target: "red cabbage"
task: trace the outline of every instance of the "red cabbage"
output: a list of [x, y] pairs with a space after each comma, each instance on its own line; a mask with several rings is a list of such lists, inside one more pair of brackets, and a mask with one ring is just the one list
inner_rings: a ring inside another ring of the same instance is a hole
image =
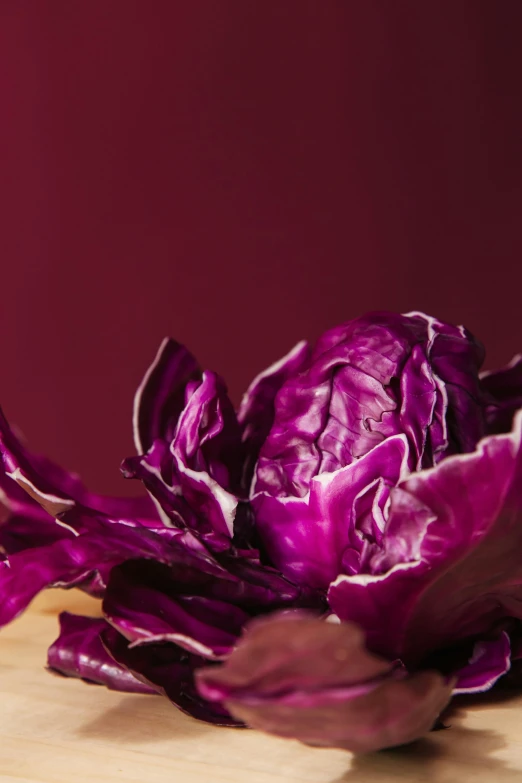
[[0, 420], [0, 500], [0, 626], [12, 621], [46, 586], [79, 587], [103, 599], [101, 620], [62, 614], [60, 635], [49, 651], [49, 668], [115, 689], [161, 693], [193, 717], [225, 725], [242, 723], [313, 744], [365, 751], [413, 741], [433, 726], [453, 693], [475, 693], [492, 687], [520, 657], [522, 630], [522, 363], [518, 357], [504, 370], [480, 374], [484, 349], [469, 332], [422, 314], [373, 313], [326, 332], [313, 349], [303, 342], [253, 381], [236, 413], [220, 376], [202, 369], [185, 347], [165, 339], [135, 397], [134, 431], [137, 455], [123, 461], [123, 475], [142, 481], [148, 495], [137, 500], [100, 497], [86, 490], [77, 477], [27, 450], [2, 416]]

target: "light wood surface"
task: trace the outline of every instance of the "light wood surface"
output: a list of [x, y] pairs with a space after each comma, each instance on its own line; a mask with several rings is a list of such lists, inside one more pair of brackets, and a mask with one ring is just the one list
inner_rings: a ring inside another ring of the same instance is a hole
[[356, 758], [345, 752], [310, 748], [250, 731], [211, 727], [184, 716], [161, 697], [119, 694], [75, 680], [50, 675], [44, 668], [47, 647], [57, 634], [56, 613], [63, 608], [84, 613], [96, 613], [96, 604], [79, 593], [49, 592], [36, 601], [29, 613], [0, 633], [0, 782], [63, 783], [119, 782], [154, 783], [177, 780], [181, 783], [380, 783], [429, 781], [435, 783], [522, 783], [522, 696], [461, 704], [450, 717], [451, 729], [434, 733], [414, 747]]

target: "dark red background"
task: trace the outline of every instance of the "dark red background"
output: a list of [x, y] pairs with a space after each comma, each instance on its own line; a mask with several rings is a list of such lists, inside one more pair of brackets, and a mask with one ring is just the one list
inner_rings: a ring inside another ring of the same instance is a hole
[[522, 322], [520, 317], [522, 169], [522, 4], [520, 0], [423, 2], [326, 0], [154, 0], [92, 0], [88, 2], [3, 0], [0, 7], [1, 151], [1, 400], [10, 418], [20, 424], [33, 446], [78, 469], [97, 490], [130, 491], [118, 474], [119, 460], [131, 451], [130, 419], [132, 392], [161, 338], [168, 333], [189, 344], [205, 364], [224, 374], [236, 398], [251, 376], [300, 339], [371, 308], [420, 309], [468, 325], [488, 344], [490, 364], [504, 363], [522, 346]]

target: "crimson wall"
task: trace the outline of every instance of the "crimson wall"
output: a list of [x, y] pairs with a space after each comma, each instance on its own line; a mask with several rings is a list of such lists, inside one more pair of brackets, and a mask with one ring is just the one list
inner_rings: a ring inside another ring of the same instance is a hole
[[466, 1], [234, 0], [92, 0], [88, 2], [5, 0], [0, 5], [1, 172], [0, 179], [1, 293], [0, 326], [1, 368], [0, 399], [10, 419], [16, 421], [34, 446], [81, 472], [94, 488], [104, 491], [133, 491], [118, 475], [119, 460], [131, 452], [130, 417], [133, 390], [162, 337], [168, 333], [189, 344], [204, 364], [224, 374], [236, 399], [251, 376], [304, 336], [313, 338], [326, 327], [370, 309], [423, 309], [445, 319], [465, 323], [487, 343], [489, 365], [503, 363], [522, 346], [519, 300], [522, 282], [522, 3]]

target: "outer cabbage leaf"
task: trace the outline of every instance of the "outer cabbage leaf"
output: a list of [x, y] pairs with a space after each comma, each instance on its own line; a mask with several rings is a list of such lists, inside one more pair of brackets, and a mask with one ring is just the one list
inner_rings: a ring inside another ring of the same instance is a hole
[[168, 440], [172, 438], [180, 415], [185, 405], [186, 386], [201, 380], [201, 370], [195, 358], [184, 346], [166, 337], [161, 344], [153, 362], [147, 371], [136, 393], [134, 400], [133, 423], [134, 440], [136, 449], [139, 454], [147, 452], [157, 438]]
[[137, 524], [157, 524], [158, 518], [153, 505], [148, 497], [122, 498], [102, 496], [88, 491], [74, 473], [67, 472], [46, 458], [30, 453], [10, 427], [4, 415], [0, 409], [0, 451], [2, 462], [0, 473], [0, 487], [4, 504], [11, 512], [22, 516], [27, 512], [34, 515], [35, 510], [41, 507], [52, 519], [78, 504], [109, 515], [135, 518]]
[[166, 341], [138, 391], [135, 402], [135, 438], [138, 449], [146, 445], [147, 451], [124, 461], [122, 468], [125, 477], [141, 479], [155, 500], [165, 524], [189, 528], [199, 533], [216, 549], [226, 548], [233, 533], [240, 486], [242, 460], [241, 431], [224, 383], [215, 373], [199, 371], [192, 357], [183, 347], [172, 341]]
[[113, 658], [138, 679], [166, 697], [180, 709], [194, 718], [219, 725], [232, 726], [242, 725], [239, 721], [231, 716], [228, 710], [220, 704], [210, 703], [198, 693], [194, 680], [195, 672], [208, 662], [204, 659], [190, 654], [175, 644], [167, 642], [158, 643], [153, 642], [134, 647], [115, 629], [109, 627], [101, 635], [102, 643]]
[[370, 653], [365, 649], [363, 633], [353, 624], [332, 625], [315, 619], [297, 617], [290, 619], [275, 619], [252, 625], [235, 651], [223, 666], [199, 671], [196, 676], [200, 693], [210, 701], [225, 705], [232, 714], [255, 728], [275, 734], [300, 740], [308, 744], [342, 748], [355, 752], [365, 752], [411, 742], [429, 731], [450, 699], [453, 684], [435, 672], [424, 672], [409, 676], [399, 667]]
[[66, 676], [77, 677], [93, 683], [102, 684], [113, 690], [138, 693], [155, 693], [154, 689], [138, 680], [126, 669], [120, 665], [108, 654], [101, 641], [100, 634], [109, 627], [103, 618], [86, 617], [64, 612], [60, 614], [60, 636], [50, 647], [48, 653], [48, 665], [50, 669]]

